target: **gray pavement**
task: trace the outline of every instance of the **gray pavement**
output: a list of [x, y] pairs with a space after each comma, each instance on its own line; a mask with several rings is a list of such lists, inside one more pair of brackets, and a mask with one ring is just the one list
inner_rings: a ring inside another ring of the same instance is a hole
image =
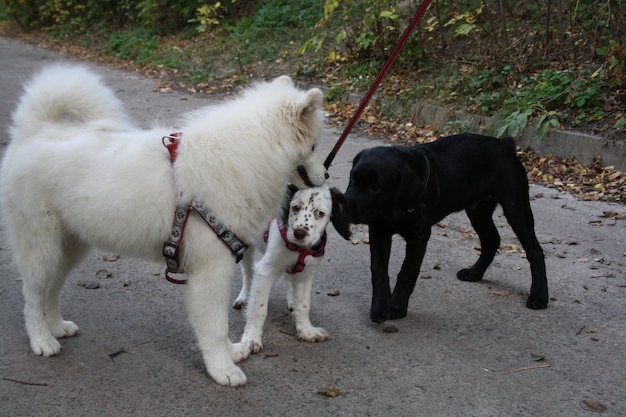
[[[272, 293], [264, 338], [264, 350], [241, 364], [249, 383], [241, 388], [220, 387], [208, 377], [185, 313], [181, 288], [163, 279], [164, 265], [124, 258], [108, 261], [96, 250], [68, 278], [61, 297], [63, 315], [80, 326], [79, 335], [62, 341], [62, 355], [48, 359], [31, 354], [23, 323], [21, 281], [11, 260], [4, 232], [0, 230], [0, 400], [0, 416], [556, 416], [588, 416], [605, 406], [604, 416], [626, 416], [626, 221], [604, 217], [605, 211], [626, 215], [625, 206], [579, 201], [554, 189], [530, 186], [537, 234], [546, 253], [551, 300], [548, 310], [532, 311], [523, 307], [530, 284], [530, 271], [519, 245], [499, 210], [495, 214], [504, 247], [480, 284], [457, 281], [455, 271], [474, 263], [478, 242], [463, 214], [451, 216], [435, 229], [406, 319], [378, 324], [370, 322], [369, 250], [361, 240], [368, 233], [365, 227], [354, 227], [357, 244], [343, 241], [331, 228], [327, 252], [314, 286], [311, 317], [314, 324], [325, 327], [332, 335], [329, 341], [313, 344], [296, 341], [294, 325], [284, 313], [284, 288], [280, 282]], [[153, 83], [136, 74], [98, 67], [137, 119], [145, 126], [168, 123], [184, 112], [213, 102], [211, 96], [157, 93]], [[0, 37], [0, 124], [6, 129], [23, 81], [41, 66], [64, 57]], [[331, 167], [329, 183], [345, 190], [352, 157], [361, 149], [381, 143], [352, 133]], [[238, 340], [245, 324], [241, 311], [230, 312], [231, 340]], [[325, 156], [341, 132], [329, 127], [324, 133], [321, 156]], [[396, 276], [403, 253], [402, 241], [395, 241], [390, 274]], [[91, 290], [77, 285], [80, 280], [98, 281], [102, 286]], [[318, 393], [327, 387], [341, 392], [333, 398]], [[238, 275], [233, 284], [233, 300], [240, 285]], [[0, 137], [0, 153], [8, 140], [6, 133]], [[391, 324], [398, 332], [386, 332]]]

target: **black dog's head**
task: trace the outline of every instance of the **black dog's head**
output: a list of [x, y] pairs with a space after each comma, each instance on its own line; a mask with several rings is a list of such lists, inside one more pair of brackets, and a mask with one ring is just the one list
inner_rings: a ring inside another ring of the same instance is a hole
[[350, 181], [345, 194], [349, 204], [351, 221], [356, 224], [370, 224], [377, 219], [400, 219], [409, 216], [415, 219], [423, 215], [424, 203], [426, 199], [431, 167], [428, 159], [413, 148], [380, 146], [361, 151], [353, 160], [353, 166], [350, 173]]

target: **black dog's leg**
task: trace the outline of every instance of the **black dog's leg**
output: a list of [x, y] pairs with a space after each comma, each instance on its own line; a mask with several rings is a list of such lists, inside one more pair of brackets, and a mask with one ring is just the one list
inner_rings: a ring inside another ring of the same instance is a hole
[[409, 300], [415, 286], [431, 232], [429, 228], [428, 230], [414, 238], [410, 238], [406, 239], [406, 249], [405, 258], [398, 276], [391, 300], [391, 304], [390, 309], [386, 315], [387, 319], [397, 319], [405, 317], [407, 313]]
[[526, 303], [527, 307], [533, 309], [543, 309], [547, 308], [548, 302], [548, 289], [544, 253], [542, 248], [539, 243], [534, 230], [534, 220], [527, 193], [523, 193], [524, 198], [517, 202], [517, 204], [503, 204], [504, 214], [523, 247], [526, 252], [527, 259], [530, 264], [532, 281], [530, 293]]
[[371, 276], [373, 291], [372, 302], [370, 312], [370, 316], [372, 321], [379, 323], [385, 320], [391, 301], [391, 292], [389, 283], [388, 268], [391, 248], [392, 236], [384, 227], [377, 227], [371, 224], [369, 230], [370, 236]]
[[465, 210], [470, 220], [473, 227], [477, 233], [480, 241], [481, 249], [479, 258], [471, 268], [467, 269], [463, 269], [457, 272], [457, 279], [464, 281], [475, 282], [481, 280], [486, 270], [494, 258], [500, 243], [500, 236], [493, 221], [493, 213], [497, 204], [495, 200], [484, 200]]

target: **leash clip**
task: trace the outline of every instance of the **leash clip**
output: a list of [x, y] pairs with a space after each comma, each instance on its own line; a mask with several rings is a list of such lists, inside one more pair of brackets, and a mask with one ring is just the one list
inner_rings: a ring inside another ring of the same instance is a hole
[[162, 136], [162, 142], [163, 146], [167, 149], [170, 155], [173, 164], [176, 159], [177, 153], [177, 149], [180, 142], [180, 137], [182, 136], [182, 132], [175, 132], [168, 135]]

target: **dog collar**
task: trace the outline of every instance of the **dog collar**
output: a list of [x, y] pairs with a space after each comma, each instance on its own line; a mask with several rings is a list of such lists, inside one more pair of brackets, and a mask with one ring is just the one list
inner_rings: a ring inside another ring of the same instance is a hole
[[277, 226], [279, 230], [287, 248], [291, 251], [298, 252], [298, 258], [296, 264], [285, 272], [291, 274], [301, 273], [305, 267], [304, 261], [307, 256], [320, 257], [324, 255], [327, 238], [327, 234], [325, 230], [319, 243], [311, 249], [307, 249], [297, 245], [288, 240], [286, 230], [282, 222], [276, 219]]

